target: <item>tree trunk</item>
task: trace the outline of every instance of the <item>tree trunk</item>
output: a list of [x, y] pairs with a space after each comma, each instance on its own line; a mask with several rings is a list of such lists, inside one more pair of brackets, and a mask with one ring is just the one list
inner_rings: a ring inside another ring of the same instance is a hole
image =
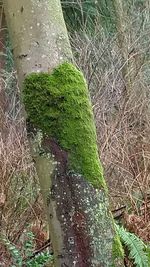
[[7, 106], [8, 103], [7, 102], [5, 91], [5, 87], [3, 78], [2, 78], [4, 73], [6, 60], [6, 38], [7, 34], [5, 17], [4, 14], [4, 10], [2, 2], [0, 0], [0, 73], [1, 77], [0, 82], [0, 131], [3, 135], [6, 129], [5, 130], [5, 126], [4, 119]]
[[[115, 13], [116, 28], [117, 30], [118, 43], [121, 53], [123, 61], [122, 71], [122, 75], [124, 80], [126, 91], [127, 94], [129, 95], [132, 89], [132, 88], [136, 74], [137, 74], [138, 65], [136, 61], [138, 56], [134, 49], [132, 50], [134, 51], [129, 51], [129, 39], [128, 41], [129, 30], [127, 30], [127, 20], [129, 19], [127, 15], [127, 10], [126, 12], [125, 3], [123, 6], [123, 1], [121, 0], [113, 0], [114, 7]], [[128, 35], [127, 33], [128, 31]]]
[[4, 0], [5, 11], [13, 47], [15, 60], [18, 73], [19, 84], [24, 87], [22, 95], [24, 102], [27, 115], [27, 129], [32, 152], [34, 158], [43, 196], [50, 228], [50, 233], [54, 251], [55, 266], [60, 267], [64, 266], [87, 267], [93, 266], [98, 267], [113, 267], [123, 266], [122, 258], [123, 258], [122, 250], [119, 239], [115, 232], [112, 216], [109, 210], [107, 190], [105, 182], [103, 178], [103, 171], [99, 160], [98, 151], [96, 143], [96, 134], [91, 105], [86, 84], [82, 74], [71, 62], [72, 56], [61, 8], [60, 1], [54, 0], [35, 1], [31, 0], [26, 1], [22, 0]]

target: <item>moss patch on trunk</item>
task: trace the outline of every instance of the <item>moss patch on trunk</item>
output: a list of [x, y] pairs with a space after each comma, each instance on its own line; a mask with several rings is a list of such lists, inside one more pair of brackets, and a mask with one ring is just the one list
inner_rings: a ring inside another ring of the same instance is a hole
[[117, 233], [114, 237], [112, 252], [113, 254], [113, 263], [112, 267], [114, 267], [118, 266], [118, 264], [119, 258], [121, 263], [122, 263], [122, 261], [124, 258], [124, 252], [120, 239], [118, 234]]
[[43, 133], [55, 139], [63, 150], [67, 151], [68, 155], [68, 170], [78, 174], [82, 175], [97, 188], [101, 188], [102, 187], [106, 189], [106, 185], [103, 176], [103, 170], [99, 158], [96, 140], [96, 133], [92, 109], [87, 87], [85, 80], [81, 72], [73, 65], [69, 63], [63, 63], [50, 74], [46, 73], [33, 73], [25, 78], [23, 90], [23, 99], [27, 113], [28, 119], [36, 128], [41, 129]]

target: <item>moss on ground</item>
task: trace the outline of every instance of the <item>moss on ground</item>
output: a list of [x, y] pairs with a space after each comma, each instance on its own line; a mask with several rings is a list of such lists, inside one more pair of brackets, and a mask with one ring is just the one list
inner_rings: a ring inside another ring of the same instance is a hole
[[91, 103], [89, 97], [87, 86], [82, 73], [73, 65], [69, 63], [63, 63], [50, 74], [46, 73], [33, 73], [26, 77], [24, 84], [23, 97], [26, 110], [29, 121], [36, 127], [42, 130], [43, 133], [54, 138], [62, 148], [68, 152], [69, 166], [69, 170], [82, 175], [97, 188], [103, 187], [106, 188], [105, 182], [103, 178], [103, 173], [99, 158], [96, 140], [96, 134]]

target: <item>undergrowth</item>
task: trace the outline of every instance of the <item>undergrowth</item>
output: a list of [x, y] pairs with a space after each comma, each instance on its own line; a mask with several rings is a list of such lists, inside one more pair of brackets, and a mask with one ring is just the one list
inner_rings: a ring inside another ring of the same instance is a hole
[[[12, 263], [11, 267], [20, 267], [24, 266], [29, 267], [41, 267], [45, 266], [46, 263], [49, 262], [53, 263], [54, 257], [53, 259], [53, 254], [50, 253], [49, 250], [39, 250], [39, 253], [35, 254], [34, 251], [35, 247], [34, 246], [34, 236], [32, 232], [27, 232], [25, 235], [25, 240], [23, 244], [22, 250], [20, 250], [17, 246], [10, 242], [7, 238], [1, 237], [1, 240], [6, 247], [10, 254], [12, 258]], [[133, 262], [135, 267], [149, 267], [150, 265], [150, 246], [144, 243], [139, 237], [134, 234], [127, 231], [123, 226], [119, 226], [118, 224], [115, 224], [116, 229], [118, 234], [120, 238], [125, 251], [125, 257], [127, 257]]]
[[129, 256], [128, 254], [129, 259], [133, 261], [134, 262], [134, 266], [139, 267], [149, 267], [150, 265], [150, 247], [143, 242], [139, 237], [134, 234], [127, 231], [123, 226], [121, 227], [118, 225], [116, 225], [116, 228], [119, 235], [122, 243], [127, 250], [129, 251]]
[[53, 262], [53, 255], [48, 251], [50, 250], [40, 250], [36, 253], [34, 251], [35, 249], [34, 236], [32, 232], [27, 232], [25, 235], [25, 240], [23, 244], [21, 249], [12, 243], [6, 238], [5, 237], [1, 237], [1, 242], [5, 245], [7, 249], [10, 254], [11, 258], [11, 267], [24, 267], [22, 266], [29, 267], [42, 267], [48, 262]]

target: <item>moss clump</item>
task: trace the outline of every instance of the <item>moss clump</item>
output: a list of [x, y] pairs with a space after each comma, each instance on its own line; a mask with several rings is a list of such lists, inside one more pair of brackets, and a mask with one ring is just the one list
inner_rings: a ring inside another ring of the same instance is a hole
[[26, 77], [24, 84], [23, 97], [29, 121], [36, 127], [42, 130], [46, 134], [54, 138], [58, 142], [62, 149], [64, 149], [68, 152], [69, 166], [69, 170], [82, 175], [92, 183], [96, 187], [106, 187], [103, 177], [103, 173], [99, 158], [96, 141], [96, 133], [91, 104], [86, 83], [82, 74], [76, 67], [69, 63], [64, 63], [54, 70], [52, 74], [44, 73], [37, 74], [33, 73]]
[[114, 262], [112, 266], [113, 267], [117, 266], [116, 262], [118, 263], [119, 258], [120, 259], [122, 263], [122, 259], [124, 258], [124, 252], [120, 239], [118, 234], [116, 234], [113, 241], [113, 246], [112, 250], [113, 256], [113, 262]]

